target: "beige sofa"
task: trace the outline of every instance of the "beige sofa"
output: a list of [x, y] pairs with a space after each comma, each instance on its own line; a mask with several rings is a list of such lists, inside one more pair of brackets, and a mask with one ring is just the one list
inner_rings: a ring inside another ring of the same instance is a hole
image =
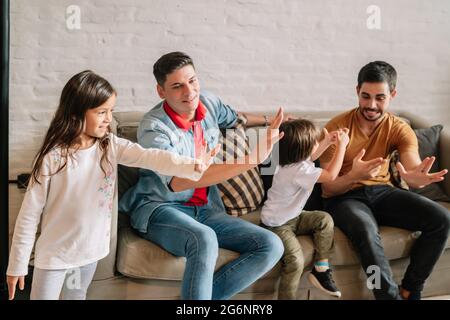
[[[179, 299], [181, 281], [185, 264], [185, 258], [173, 256], [158, 246], [137, 236], [130, 227], [126, 215], [119, 214], [118, 220], [113, 218], [112, 230], [117, 231], [112, 234], [110, 255], [100, 262], [93, 282], [88, 293], [88, 299]], [[337, 227], [335, 233], [335, 252], [331, 261], [334, 268], [335, 279], [342, 292], [342, 299], [374, 299], [366, 284], [366, 277], [361, 268], [357, 257], [349, 241]], [[408, 253], [418, 234], [410, 231], [389, 227], [381, 227], [380, 231], [386, 254], [389, 260], [396, 280], [400, 281], [408, 263]], [[427, 282], [423, 293], [424, 297], [428, 296], [450, 294], [450, 241]], [[280, 262], [272, 270], [248, 288], [234, 297], [236, 299], [274, 299], [279, 279]], [[136, 129], [144, 113], [138, 112], [118, 112], [114, 114], [115, 122], [113, 130], [120, 135], [135, 140]], [[310, 285], [305, 276], [301, 279], [298, 295], [298, 299], [332, 299]], [[450, 168], [450, 131], [443, 130], [440, 145], [442, 167]], [[325, 124], [336, 112], [304, 112], [297, 115], [312, 119], [319, 125]], [[300, 236], [299, 239], [305, 252], [306, 266], [310, 267], [313, 254], [313, 245], [310, 236]], [[216, 268], [237, 257], [237, 253], [221, 249]], [[132, 184], [136, 178], [134, 170], [124, 170], [119, 175], [119, 179], [126, 184]], [[400, 114], [409, 119], [413, 128], [423, 128], [431, 125], [410, 114]], [[259, 223], [259, 211], [256, 211], [242, 217], [254, 223]], [[445, 181], [445, 192], [450, 196], [450, 178]], [[450, 209], [450, 202], [441, 204]], [[118, 216], [116, 200], [114, 215]]]

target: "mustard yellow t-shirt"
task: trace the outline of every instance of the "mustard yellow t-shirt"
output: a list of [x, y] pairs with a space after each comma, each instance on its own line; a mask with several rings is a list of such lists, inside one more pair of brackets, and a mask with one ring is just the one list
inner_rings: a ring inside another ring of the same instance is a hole
[[[388, 112], [384, 116], [381, 122], [369, 137], [359, 128], [357, 117], [358, 107], [349, 111], [339, 115], [330, 120], [325, 126], [329, 132], [342, 128], [349, 128], [349, 133], [350, 141], [347, 147], [342, 166], [339, 176], [345, 175], [351, 170], [353, 160], [363, 147], [366, 151], [362, 160], [367, 161], [379, 157], [388, 158], [393, 150], [398, 150], [400, 154], [407, 151], [413, 151], [418, 152], [418, 144], [416, 135], [410, 126], [405, 122], [399, 118]], [[352, 190], [365, 185], [375, 185], [386, 184], [391, 185], [389, 169], [389, 161], [383, 166], [377, 176], [369, 180], [363, 180], [352, 185]], [[336, 146], [332, 145], [324, 152], [320, 158], [321, 163], [326, 163], [331, 161]]]

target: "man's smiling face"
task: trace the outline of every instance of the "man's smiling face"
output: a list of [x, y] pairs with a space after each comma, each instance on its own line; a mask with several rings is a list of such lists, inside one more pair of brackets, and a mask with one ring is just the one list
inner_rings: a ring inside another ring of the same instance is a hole
[[194, 113], [199, 104], [200, 86], [195, 70], [192, 65], [187, 65], [179, 69], [178, 69], [167, 75], [166, 80], [162, 86], [157, 85], [157, 89], [159, 96], [163, 99], [165, 99], [172, 109], [180, 115], [189, 115]]
[[376, 121], [382, 118], [388, 107], [392, 98], [394, 98], [396, 94], [395, 88], [391, 93], [387, 82], [363, 82], [361, 87], [356, 87], [359, 101], [359, 110], [364, 119], [368, 121]]

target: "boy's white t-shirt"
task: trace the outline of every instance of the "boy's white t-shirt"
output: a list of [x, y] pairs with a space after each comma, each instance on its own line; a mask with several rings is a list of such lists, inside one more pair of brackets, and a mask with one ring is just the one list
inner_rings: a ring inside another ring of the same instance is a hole
[[313, 162], [308, 159], [294, 164], [283, 166], [278, 166], [274, 174], [272, 186], [269, 190], [267, 199], [263, 206], [261, 213], [261, 222], [267, 226], [274, 227], [280, 226], [284, 224], [288, 221], [300, 215], [313, 189], [314, 185], [321, 175], [322, 169], [315, 166]]
[[199, 180], [202, 175], [194, 170], [195, 159], [158, 149], [145, 149], [137, 144], [110, 134], [108, 157], [111, 164], [106, 174], [101, 170], [100, 161], [102, 154], [98, 141], [87, 149], [75, 151], [74, 159], [68, 158], [67, 166], [60, 172], [52, 176], [48, 174], [56, 172], [63, 160], [60, 147], [54, 149], [44, 156], [39, 183], [30, 184], [25, 195], [15, 226], [7, 274], [11, 276], [19, 276], [28, 274], [28, 264], [36, 236], [38, 225], [41, 219], [41, 233], [36, 243], [34, 264], [36, 268], [53, 270], [79, 267], [99, 260], [109, 253], [112, 214], [117, 168], [118, 164], [134, 167], [140, 167], [160, 172], [165, 175], [171, 175], [194, 180]]

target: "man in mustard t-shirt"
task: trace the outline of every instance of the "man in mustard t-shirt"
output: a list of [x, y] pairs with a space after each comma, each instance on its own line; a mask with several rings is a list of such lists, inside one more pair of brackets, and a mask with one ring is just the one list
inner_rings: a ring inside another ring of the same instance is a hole
[[[375, 61], [364, 66], [359, 72], [357, 90], [359, 106], [330, 120], [325, 127], [331, 132], [339, 128], [349, 128], [350, 143], [347, 148], [342, 168], [338, 178], [322, 185], [325, 210], [331, 214], [336, 225], [347, 235], [359, 255], [362, 266], [369, 276], [373, 273], [371, 266], [378, 266], [381, 274], [380, 287], [373, 290], [376, 299], [420, 299], [424, 283], [444, 249], [450, 231], [450, 214], [448, 210], [435, 202], [415, 193], [394, 187], [390, 181], [387, 158], [393, 150], [399, 150], [400, 162], [396, 165], [402, 177], [410, 187], [420, 188], [432, 183], [442, 181], [447, 170], [431, 174], [429, 171], [435, 159], [431, 157], [420, 160], [417, 139], [410, 126], [397, 117], [385, 111], [396, 94], [396, 71], [390, 64], [380, 61]], [[388, 260], [385, 256], [378, 229], [378, 224], [422, 232], [411, 250], [410, 261], [400, 287], [394, 282]], [[334, 152], [332, 145], [320, 158], [321, 168], [326, 168]]]

